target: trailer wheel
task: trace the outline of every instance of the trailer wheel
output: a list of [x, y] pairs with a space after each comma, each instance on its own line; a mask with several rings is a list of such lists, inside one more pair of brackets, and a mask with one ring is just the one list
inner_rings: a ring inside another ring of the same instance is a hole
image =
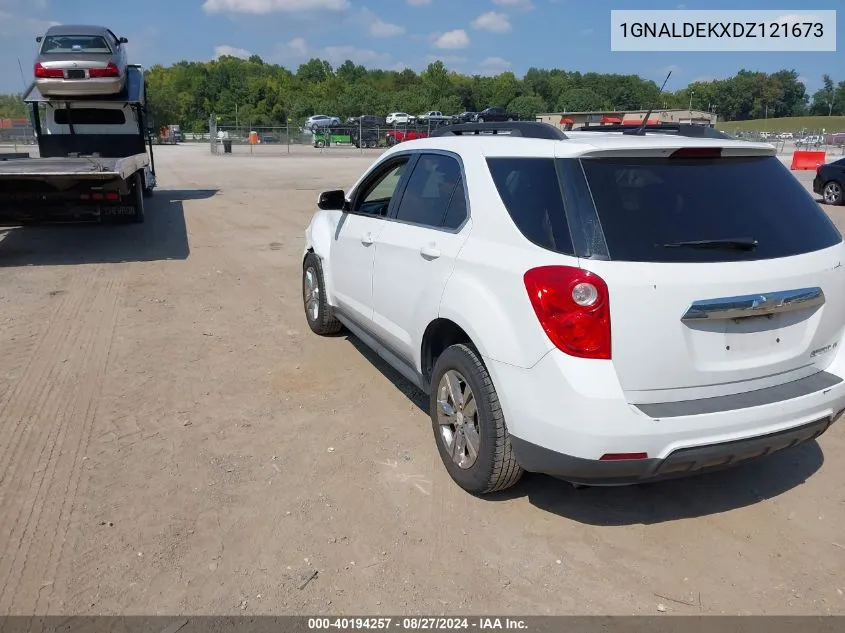
[[317, 140], [315, 143], [315, 147], [319, 148], [323, 148], [325, 145], [325, 141], [321, 140]]
[[134, 213], [131, 217], [131, 221], [135, 223], [143, 223], [145, 219], [144, 204], [144, 186], [143, 177], [140, 172], [136, 172], [133, 178], [132, 188]]

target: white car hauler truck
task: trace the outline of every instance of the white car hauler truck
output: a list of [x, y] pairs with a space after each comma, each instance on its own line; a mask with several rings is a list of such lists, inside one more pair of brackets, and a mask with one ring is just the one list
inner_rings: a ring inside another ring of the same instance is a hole
[[144, 198], [151, 196], [156, 183], [150, 121], [148, 117], [144, 75], [141, 66], [133, 65], [128, 68], [126, 85], [121, 93], [113, 95], [70, 97], [44, 97], [33, 83], [24, 98], [29, 108], [38, 143], [39, 157], [0, 157], [0, 224], [16, 224], [41, 221], [99, 219], [117, 215], [133, 222], [144, 222]]

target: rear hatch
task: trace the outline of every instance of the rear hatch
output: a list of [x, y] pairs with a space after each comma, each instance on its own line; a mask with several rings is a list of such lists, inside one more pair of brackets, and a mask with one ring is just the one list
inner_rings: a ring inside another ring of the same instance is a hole
[[595, 254], [579, 259], [582, 267], [603, 277], [609, 288], [613, 363], [628, 400], [634, 403], [678, 401], [739, 393], [794, 381], [825, 369], [833, 359], [845, 325], [843, 246], [840, 234], [821, 208], [777, 158], [751, 146], [744, 150], [728, 142], [732, 149], [637, 152], [635, 156], [596, 152], [579, 160], [592, 197]]

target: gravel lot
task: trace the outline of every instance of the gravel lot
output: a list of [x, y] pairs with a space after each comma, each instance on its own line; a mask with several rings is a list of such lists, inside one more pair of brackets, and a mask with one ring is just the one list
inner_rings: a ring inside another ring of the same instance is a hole
[[[318, 189], [349, 186], [378, 152], [298, 148], [289, 156], [210, 156], [206, 145], [158, 147], [159, 188], [141, 226], [68, 226], [0, 230], [0, 614], [361, 614], [432, 613], [467, 614], [652, 614], [662, 605], [667, 613], [746, 614], [845, 614], [845, 481], [841, 459], [845, 451], [845, 426], [835, 426], [817, 442], [726, 473], [638, 487], [576, 490], [549, 477], [530, 476], [508, 494], [481, 501], [459, 491], [441, 466], [420, 394], [347, 336], [322, 340], [310, 334], [299, 303], [302, 238]], [[844, 209], [827, 210], [845, 231]], [[796, 174], [809, 187], [813, 172]]]

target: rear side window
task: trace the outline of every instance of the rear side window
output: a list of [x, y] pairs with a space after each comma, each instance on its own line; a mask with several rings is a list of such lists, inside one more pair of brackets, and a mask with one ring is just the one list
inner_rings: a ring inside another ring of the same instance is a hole
[[55, 110], [54, 116], [56, 124], [65, 125], [71, 122], [75, 125], [121, 125], [127, 122], [123, 111], [118, 109], [96, 108], [73, 108], [70, 112], [66, 109], [59, 109]]
[[[611, 260], [658, 262], [712, 262], [758, 260], [793, 256], [826, 248], [841, 242], [841, 236], [825, 213], [797, 180], [775, 156], [731, 158], [597, 158], [581, 160]], [[746, 249], [693, 245], [682, 246], [677, 243], [714, 240], [744, 240], [749, 238], [758, 242], [756, 248]]]
[[431, 227], [441, 227], [461, 179], [460, 165], [457, 160], [449, 156], [437, 154], [422, 154], [414, 167], [396, 214], [398, 220]]
[[547, 249], [566, 254], [573, 254], [573, 247], [554, 159], [550, 158], [488, 158], [487, 163], [499, 194], [513, 221], [522, 234], [533, 243]]

